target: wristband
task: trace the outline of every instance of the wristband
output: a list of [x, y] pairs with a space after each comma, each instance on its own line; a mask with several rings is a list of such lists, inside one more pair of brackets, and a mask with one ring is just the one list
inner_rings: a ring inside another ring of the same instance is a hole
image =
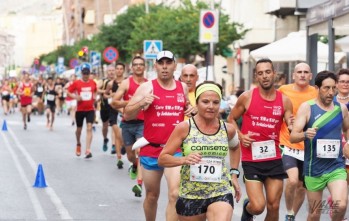
[[235, 168], [231, 168], [230, 171], [230, 175], [236, 174], [237, 176], [237, 178], [239, 178], [240, 172], [239, 170]]

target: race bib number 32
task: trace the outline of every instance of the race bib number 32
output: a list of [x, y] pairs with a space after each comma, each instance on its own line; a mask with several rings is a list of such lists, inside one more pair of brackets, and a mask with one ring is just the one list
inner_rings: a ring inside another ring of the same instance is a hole
[[266, 140], [268, 141], [253, 142], [252, 145], [252, 159], [254, 160], [258, 160], [263, 159], [272, 158], [276, 156], [275, 143], [275, 141], [273, 140]]
[[209, 158], [202, 158], [202, 160], [198, 163], [194, 165], [190, 165], [190, 181], [205, 182], [221, 182], [222, 172], [222, 161], [221, 159]]

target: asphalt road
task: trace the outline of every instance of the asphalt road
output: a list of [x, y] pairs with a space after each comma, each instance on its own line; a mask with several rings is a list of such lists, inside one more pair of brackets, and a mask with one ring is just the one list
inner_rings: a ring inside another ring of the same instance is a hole
[[[66, 114], [57, 116], [53, 131], [49, 131], [46, 127], [45, 116], [32, 116], [31, 121], [28, 125], [28, 129], [24, 131], [19, 112], [6, 116], [0, 114], [1, 129], [0, 136], [0, 220], [104, 220], [139, 221], [144, 220], [142, 204], [144, 197], [138, 198], [133, 195], [131, 189], [135, 182], [129, 178], [127, 170], [129, 164], [123, 155], [124, 168], [119, 170], [116, 166], [116, 156], [110, 154], [110, 146], [108, 152], [103, 152], [102, 147], [101, 123], [97, 124], [93, 137], [92, 148], [93, 157], [89, 159], [75, 156], [75, 128]], [[161, 221], [165, 220], [165, 209], [167, 201], [167, 186], [163, 178], [158, 206], [157, 220]], [[48, 186], [44, 188], [33, 187], [35, 182], [39, 165], [42, 165], [44, 180]], [[242, 208], [242, 200], [235, 205], [233, 220], [240, 220]], [[306, 211], [307, 203], [304, 203], [297, 217], [298, 221], [306, 220]], [[284, 198], [282, 199], [280, 209], [280, 220], [284, 220], [285, 210]], [[255, 220], [264, 220], [265, 213], [255, 218]], [[246, 196], [244, 186], [240, 177], [240, 184], [245, 197]], [[329, 220], [328, 214], [323, 214], [321, 220]], [[324, 193], [324, 200], [328, 194], [327, 189]], [[85, 138], [85, 131], [83, 131], [82, 142]], [[6, 128], [2, 128], [6, 122]], [[84, 141], [82, 150], [84, 153]]]

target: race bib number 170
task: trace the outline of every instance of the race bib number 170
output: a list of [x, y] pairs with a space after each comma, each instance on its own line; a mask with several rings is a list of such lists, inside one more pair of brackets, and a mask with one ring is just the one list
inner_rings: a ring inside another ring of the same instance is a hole
[[190, 165], [190, 181], [205, 182], [221, 182], [222, 172], [222, 161], [221, 159], [209, 158], [202, 158], [202, 160], [198, 163], [194, 165]]

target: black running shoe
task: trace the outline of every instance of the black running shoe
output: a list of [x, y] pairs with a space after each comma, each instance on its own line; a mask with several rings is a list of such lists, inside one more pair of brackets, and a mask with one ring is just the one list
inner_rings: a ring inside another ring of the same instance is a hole
[[121, 149], [121, 154], [124, 155], [126, 154], [126, 150], [125, 146], [122, 146]]
[[120, 158], [117, 162], [117, 165], [118, 169], [122, 169], [123, 168], [123, 164], [124, 164], [122, 160]]
[[116, 150], [115, 145], [112, 145], [111, 154], [116, 154]]
[[86, 154], [85, 158], [88, 159], [88, 158], [92, 158], [92, 153], [90, 152], [87, 154]]
[[134, 192], [136, 197], [141, 197], [142, 191], [142, 186], [138, 184], [137, 184], [132, 188], [132, 192]]
[[105, 153], [108, 149], [108, 145], [107, 145], [109, 141], [109, 139], [107, 138], [105, 138], [103, 144], [103, 150]]
[[253, 221], [254, 217], [254, 216], [249, 213], [248, 212], [246, 209], [247, 204], [249, 203], [249, 199], [247, 197], [243, 202], [243, 208], [242, 212], [241, 221]]

